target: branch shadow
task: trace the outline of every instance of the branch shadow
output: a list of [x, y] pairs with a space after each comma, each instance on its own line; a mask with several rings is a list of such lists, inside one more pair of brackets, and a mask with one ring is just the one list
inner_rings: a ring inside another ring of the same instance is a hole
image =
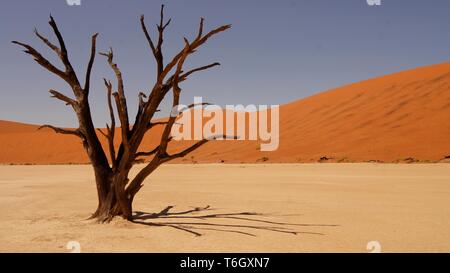
[[[251, 212], [215, 213], [211, 213], [214, 209], [209, 206], [203, 207], [196, 207], [192, 209], [176, 212], [172, 212], [173, 206], [168, 206], [159, 212], [154, 213], [150, 213], [139, 211], [135, 211], [133, 215], [133, 222], [137, 224], [156, 227], [168, 227], [183, 231], [196, 236], [200, 236], [205, 235], [198, 230], [207, 230], [234, 233], [256, 237], [253, 231], [262, 230], [272, 232], [289, 234], [294, 235], [302, 234], [315, 235], [325, 235], [325, 233], [305, 231], [300, 231], [293, 229], [296, 227], [336, 227], [340, 225], [328, 224], [318, 224], [290, 223], [270, 220], [264, 217], [277, 216], [296, 216], [294, 215], [280, 215]], [[217, 223], [211, 222], [215, 219], [227, 219], [238, 223], [234, 224], [224, 223]], [[171, 220], [159, 222], [163, 219]]]

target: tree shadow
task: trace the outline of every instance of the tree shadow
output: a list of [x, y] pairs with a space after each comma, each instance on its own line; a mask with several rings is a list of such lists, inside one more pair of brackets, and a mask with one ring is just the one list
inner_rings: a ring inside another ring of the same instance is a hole
[[[317, 235], [325, 235], [325, 233], [295, 230], [294, 227], [336, 227], [340, 225], [328, 224], [313, 224], [280, 222], [267, 219], [267, 217], [274, 216], [296, 216], [294, 215], [280, 215], [251, 212], [215, 213], [211, 213], [213, 209], [209, 206], [203, 207], [198, 207], [188, 210], [172, 212], [173, 206], [169, 206], [156, 213], [150, 213], [139, 211], [135, 211], [133, 215], [133, 223], [156, 227], [168, 227], [183, 231], [198, 236], [202, 236], [199, 230], [205, 230], [226, 232], [239, 234], [256, 237], [252, 231], [262, 230], [272, 232], [289, 234], [294, 235], [300, 234]], [[228, 219], [236, 224], [224, 223], [213, 223], [214, 219]], [[162, 219], [168, 219], [171, 221], [158, 221]]]

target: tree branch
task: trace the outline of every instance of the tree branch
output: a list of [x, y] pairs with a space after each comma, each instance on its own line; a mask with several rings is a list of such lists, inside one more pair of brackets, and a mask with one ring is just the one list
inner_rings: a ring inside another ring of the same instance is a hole
[[137, 152], [135, 156], [137, 159], [137, 157], [148, 156], [152, 155], [157, 153], [159, 149], [159, 146], [158, 146], [152, 150], [148, 152]]
[[161, 159], [161, 163], [162, 163], [175, 159], [175, 158], [184, 157], [188, 154], [196, 150], [202, 146], [210, 141], [218, 139], [238, 139], [238, 137], [234, 136], [220, 135], [222, 136], [212, 136], [208, 138], [203, 139], [191, 146], [178, 153], [171, 155], [167, 154]]
[[238, 139], [238, 137], [234, 136], [230, 136], [222, 135], [220, 136], [212, 136], [208, 138], [204, 139], [201, 140], [189, 147], [178, 153], [174, 154], [171, 155], [167, 154], [162, 155], [161, 159], [161, 163], [164, 163], [172, 160], [178, 158], [183, 157], [199, 148], [200, 147], [210, 141], [218, 139], [228, 139], [226, 138]]
[[140, 19], [141, 25], [141, 27], [148, 42], [153, 54], [155, 54], [156, 50], [156, 49], [152, 40], [150, 34], [149, 34], [144, 21], [145, 20], [144, 15], [141, 15]]
[[90, 86], [90, 80], [91, 72], [93, 65], [96, 53], [96, 39], [98, 35], [98, 33], [96, 33], [92, 36], [91, 41], [91, 53], [90, 57], [86, 71], [86, 75], [85, 82], [84, 91], [86, 94], [87, 95], [89, 94]]
[[33, 56], [34, 60], [43, 67], [49, 71], [55, 74], [70, 84], [70, 80], [66, 73], [57, 68], [45, 58], [36, 50], [34, 48], [27, 44], [16, 41], [12, 41], [12, 43], [19, 45], [25, 48], [24, 52]]
[[53, 97], [63, 101], [67, 104], [65, 105], [70, 105], [75, 108], [78, 106], [77, 102], [74, 100], [68, 97], [57, 91], [56, 90], [50, 89], [49, 92], [53, 95], [50, 97]]
[[55, 34], [60, 45], [60, 55], [62, 60], [65, 65], [70, 65], [70, 63], [68, 57], [67, 48], [66, 48], [64, 40], [61, 34], [53, 17], [50, 14], [50, 21], [48, 22], [49, 24], [52, 28]]
[[199, 141], [193, 145], [178, 153], [171, 155], [166, 154], [162, 156], [161, 161], [161, 163], [163, 163], [167, 162], [176, 158], [184, 157], [185, 156], [191, 152], [197, 149], [208, 142], [210, 141], [206, 139], [205, 139]]
[[34, 32], [36, 36], [40, 39], [49, 47], [61, 58], [62, 58], [61, 50], [55, 45], [52, 43], [45, 37], [40, 34], [39, 33], [37, 29], [35, 28]]
[[205, 66], [204, 66], [193, 69], [185, 73], [180, 76], [180, 81], [182, 81], [186, 80], [187, 77], [196, 72], [206, 70], [213, 67], [218, 66], [220, 66], [220, 63], [216, 62]]
[[[76, 87], [80, 87], [80, 85], [78, 79], [72, 66], [69, 60], [68, 55], [67, 49], [63, 38], [53, 17], [50, 14], [50, 19], [49, 24], [52, 28], [55, 34], [60, 45], [60, 57], [62, 61], [65, 66], [65, 72], [69, 78], [73, 87], [78, 86]], [[81, 92], [81, 89], [76, 92]], [[81, 96], [81, 93], [77, 94]]]
[[141, 23], [141, 27], [148, 42], [156, 61], [157, 67], [157, 77], [159, 78], [164, 68], [164, 63], [163, 59], [162, 48], [164, 33], [165, 28], [170, 24], [171, 20], [170, 18], [165, 24], [164, 21], [164, 5], [161, 6], [160, 15], [160, 22], [158, 26], [157, 24], [158, 36], [158, 41], [156, 47], [152, 40], [150, 34], [149, 34], [144, 21], [144, 15], [141, 15], [140, 21]]
[[150, 122], [148, 125], [148, 129], [150, 129], [156, 126], [161, 125], [167, 125], [168, 123], [168, 121], [165, 121], [161, 122]]
[[200, 39], [203, 33], [204, 18], [202, 17], [200, 18], [199, 29], [197, 39]]
[[113, 54], [112, 47], [108, 53], [99, 53], [102, 55], [107, 57], [107, 60], [110, 66], [115, 73], [117, 79], [118, 91], [113, 93], [117, 108], [119, 116], [121, 122], [122, 140], [125, 147], [124, 148], [128, 149], [129, 147], [128, 143], [129, 125], [128, 113], [126, 99], [124, 93], [124, 88], [122, 76], [121, 72], [117, 65], [113, 61]]
[[[181, 92], [181, 89], [178, 84], [179, 82], [179, 78], [184, 62], [189, 54], [190, 50], [190, 45], [186, 38], [185, 41], [185, 45], [182, 56], [179, 61], [177, 65], [176, 72], [174, 73], [172, 91], [173, 89], [173, 97], [172, 110], [179, 105], [180, 96]], [[167, 146], [169, 141], [170, 133], [178, 115], [171, 115], [164, 129], [161, 139], [160, 144], [159, 155], [165, 155], [167, 150]]]
[[[183, 81], [187, 80], [188, 76], [196, 72], [202, 71], [216, 66], [220, 66], [220, 63], [216, 62], [211, 64], [193, 69], [179, 76], [179, 82], [183, 82]], [[164, 84], [161, 88], [161, 92], [160, 95], [161, 99], [163, 99], [167, 93], [172, 87], [173, 83], [173, 79], [174, 75], [172, 75]]]
[[[224, 25], [222, 26], [217, 28], [213, 30], [212, 30], [204, 36], [197, 36], [197, 37], [190, 45], [190, 49], [188, 54], [195, 52], [195, 51], [200, 45], [204, 44], [207, 40], [213, 36], [230, 28], [231, 28], [231, 25]], [[182, 50], [167, 64], [160, 76], [161, 76], [161, 82], [167, 75], [177, 64], [182, 56], [183, 56], [183, 51], [185, 50]], [[200, 23], [201, 27], [200, 27], [203, 32], [203, 21], [202, 19]]]
[[83, 139], [84, 139], [83, 136], [78, 129], [74, 130], [66, 129], [61, 128], [46, 124], [41, 126], [37, 129], [40, 130], [44, 128], [48, 128], [51, 129], [57, 133], [62, 134], [76, 135], [77, 136]]
[[105, 135], [108, 141], [111, 165], [112, 165], [114, 170], [116, 166], [116, 160], [114, 143], [115, 131], [115, 117], [113, 108], [112, 103], [112, 86], [111, 82], [110, 82], [105, 79], [104, 78], [104, 83], [106, 87], [107, 91], [107, 102], [110, 115], [111, 123], [111, 127], [107, 125], [107, 135]]
[[197, 106], [205, 106], [212, 105], [211, 103], [203, 102], [201, 103], [194, 103], [187, 106], [181, 109], [178, 109], [178, 113], [170, 113], [172, 114], [176, 114], [176, 116], [177, 116], [181, 113], [185, 111], [193, 108]]
[[[102, 131], [102, 129], [98, 128], [97, 128], [97, 131], [107, 139], [109, 139], [108, 135], [109, 134]], [[108, 132], [108, 128], [107, 131]]]

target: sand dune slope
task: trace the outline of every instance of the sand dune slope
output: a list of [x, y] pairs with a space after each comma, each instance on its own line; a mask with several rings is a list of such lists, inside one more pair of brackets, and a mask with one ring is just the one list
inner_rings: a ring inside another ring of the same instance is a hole
[[[273, 152], [260, 152], [258, 142], [248, 141], [224, 141], [209, 143], [180, 162], [217, 162], [234, 163], [263, 161], [272, 162], [311, 162], [326, 157], [336, 162], [368, 161], [372, 160], [390, 162], [401, 160], [439, 161], [450, 154], [450, 62], [436, 65], [419, 68], [364, 81], [328, 91], [282, 106], [280, 110], [280, 148]], [[82, 163], [88, 162], [79, 140], [75, 137], [58, 135], [47, 129], [37, 131], [36, 126], [4, 121], [0, 121], [0, 163], [26, 164]], [[142, 149], [150, 149], [156, 145], [160, 129], [156, 129], [155, 134], [148, 135], [143, 144]], [[175, 143], [174, 150], [186, 145], [186, 143]]]

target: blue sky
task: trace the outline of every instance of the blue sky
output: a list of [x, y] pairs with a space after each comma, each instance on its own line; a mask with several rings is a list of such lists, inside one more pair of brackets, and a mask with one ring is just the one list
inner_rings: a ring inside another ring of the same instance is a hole
[[[123, 72], [131, 117], [135, 112], [138, 91], [148, 91], [155, 78], [153, 59], [139, 25], [139, 15], [145, 14], [148, 27], [156, 35], [153, 27], [159, 18], [159, 8], [162, 2], [166, 5], [166, 16], [172, 18], [165, 41], [165, 52], [169, 57], [183, 46], [182, 36], [193, 37], [197, 30], [199, 18], [204, 16], [207, 29], [223, 24], [233, 24], [232, 29], [214, 38], [192, 56], [187, 65], [193, 67], [219, 61], [223, 66], [194, 76], [182, 86], [184, 103], [192, 103], [194, 96], [203, 96], [206, 101], [220, 104], [282, 104], [342, 85], [410, 68], [449, 61], [450, 45], [450, 0], [382, 0], [382, 6], [368, 6], [365, 0], [281, 0], [277, 1], [253, 0], [240, 1], [236, 0], [149, 1], [139, 0], [81, 0], [81, 6], [68, 6], [65, 0], [15, 1], [2, 1], [0, 12], [0, 79], [1, 85], [0, 118], [38, 124], [47, 123], [63, 126], [76, 126], [76, 119], [70, 108], [48, 96], [50, 87], [70, 95], [70, 91], [63, 81], [41, 68], [10, 41], [17, 40], [29, 43], [55, 63], [60, 65], [57, 58], [33, 34], [34, 27], [54, 41], [54, 37], [47, 22], [50, 13], [54, 16], [66, 41], [72, 63], [82, 79], [89, 56], [90, 36], [99, 31], [98, 50], [104, 51], [113, 46], [116, 61]], [[92, 77], [91, 106], [96, 126], [103, 126], [108, 119], [102, 77], [114, 78], [103, 57], [97, 56]]]

